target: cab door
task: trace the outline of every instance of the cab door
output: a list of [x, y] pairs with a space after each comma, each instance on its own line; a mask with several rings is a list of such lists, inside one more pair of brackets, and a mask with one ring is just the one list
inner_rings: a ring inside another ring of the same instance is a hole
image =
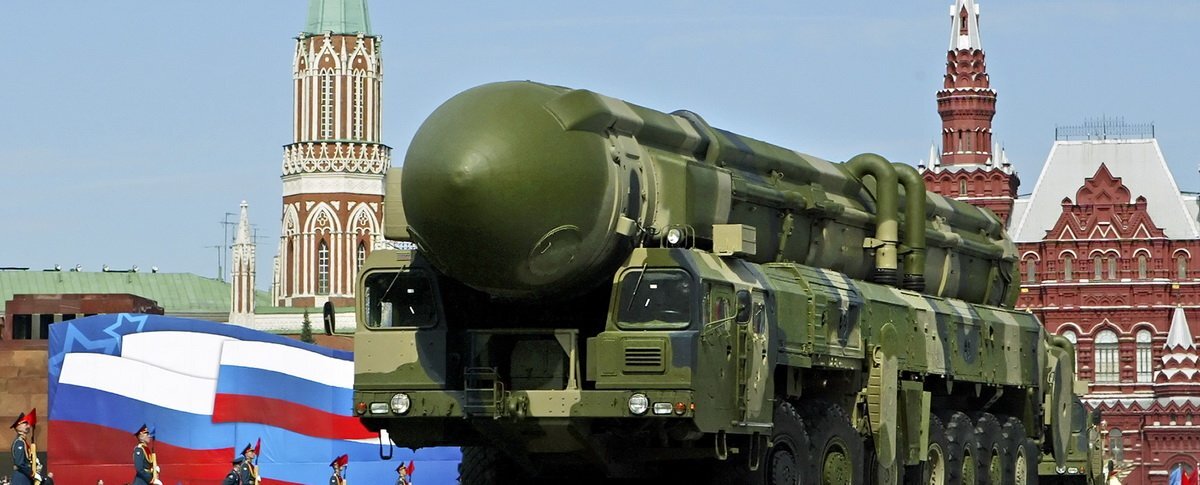
[[773, 366], [768, 351], [770, 324], [768, 320], [766, 298], [765, 293], [759, 290], [747, 291], [738, 291], [738, 311], [735, 320], [739, 335], [738, 340], [742, 347], [738, 353], [741, 370], [738, 385], [743, 422], [750, 423], [770, 423], [773, 417], [771, 370]]
[[739, 374], [743, 371], [738, 365], [740, 360], [737, 355], [743, 345], [739, 340], [740, 331], [734, 322], [735, 294], [731, 284], [714, 281], [705, 284], [704, 309], [697, 347], [696, 370], [693, 379], [696, 401], [696, 424], [703, 431], [729, 430], [731, 421], [737, 420], [741, 417], [740, 406], [741, 396], [737, 388]]

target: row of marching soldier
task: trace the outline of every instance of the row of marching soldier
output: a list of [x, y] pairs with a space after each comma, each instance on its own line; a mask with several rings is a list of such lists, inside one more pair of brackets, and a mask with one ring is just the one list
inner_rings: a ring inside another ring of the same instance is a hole
[[[36, 425], [36, 408], [27, 414], [21, 413], [10, 427], [17, 432], [11, 446], [13, 470], [10, 480], [10, 485], [54, 485], [53, 474], [45, 472], [37, 456], [33, 430]], [[144, 424], [133, 433], [137, 440], [133, 453], [134, 478], [131, 485], [163, 485], [159, 475], [161, 469], [158, 463], [153, 441], [154, 431]], [[253, 446], [247, 444], [239, 456], [232, 461], [233, 467], [222, 481], [222, 485], [259, 485], [261, 481], [257, 459], [261, 450], [261, 438]], [[344, 454], [331, 461], [332, 474], [329, 480], [329, 485], [347, 485], [346, 473], [349, 463], [349, 456]], [[398, 474], [396, 485], [412, 485], [411, 478], [416, 464], [411, 461], [407, 464], [401, 463], [396, 470]]]

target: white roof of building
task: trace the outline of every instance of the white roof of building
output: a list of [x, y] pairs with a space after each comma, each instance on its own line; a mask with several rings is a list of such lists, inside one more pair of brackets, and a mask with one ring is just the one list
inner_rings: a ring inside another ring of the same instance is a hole
[[1200, 239], [1197, 221], [1197, 210], [1195, 196], [1181, 194], [1155, 139], [1138, 139], [1134, 140], [1098, 140], [1056, 141], [1052, 148], [1032, 193], [1016, 201], [1009, 228], [1010, 235], [1017, 242], [1042, 241], [1060, 217], [1062, 199], [1067, 198], [1076, 203], [1077, 192], [1086, 179], [1094, 176], [1102, 164], [1130, 190], [1132, 204], [1141, 195], [1147, 199], [1147, 211], [1156, 225], [1162, 228], [1169, 239]]
[[[979, 8], [974, 0], [956, 0], [955, 4], [950, 7], [951, 27], [949, 50], [973, 49], [982, 50], [978, 26]], [[959, 14], [965, 7], [967, 11], [967, 35], [960, 35], [962, 28], [962, 22]]]

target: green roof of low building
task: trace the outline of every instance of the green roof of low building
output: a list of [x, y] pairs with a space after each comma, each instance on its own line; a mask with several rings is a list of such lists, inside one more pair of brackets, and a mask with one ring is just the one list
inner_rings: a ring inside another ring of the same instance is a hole
[[[156, 301], [167, 314], [226, 314], [230, 311], [231, 289], [230, 283], [189, 273], [100, 272], [51, 271], [0, 271], [0, 313], [14, 294], [129, 293]], [[255, 303], [257, 307], [268, 307], [272, 303], [268, 292], [256, 291]]]
[[336, 34], [358, 34], [371, 35], [368, 11], [366, 0], [310, 0], [305, 33], [317, 35], [329, 32]]

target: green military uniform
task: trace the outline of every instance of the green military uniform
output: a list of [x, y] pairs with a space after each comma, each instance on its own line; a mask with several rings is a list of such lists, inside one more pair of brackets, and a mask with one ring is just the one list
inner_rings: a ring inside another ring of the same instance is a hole
[[[150, 452], [146, 444], [139, 442], [134, 448], [133, 457], [133, 465], [135, 469], [135, 476], [131, 485], [150, 485], [153, 480], [154, 469], [150, 459]], [[143, 424], [134, 434], [135, 438], [141, 434], [149, 432], [147, 426]]]
[[[10, 485], [31, 485], [33, 481], [34, 477], [33, 465], [29, 458], [29, 452], [26, 441], [25, 434], [18, 430], [18, 433], [11, 446], [13, 470], [10, 480]], [[16, 430], [21, 425], [25, 423], [33, 427], [36, 409], [28, 415], [22, 412], [9, 428]]]
[[238, 457], [232, 461], [233, 467], [221, 482], [222, 485], [243, 485], [239, 469], [243, 461], [243, 457]]
[[242, 484], [249, 485], [255, 485], [257, 481], [257, 469], [251, 458], [247, 457], [247, 454], [255, 450], [249, 443], [242, 451], [242, 456], [237, 459], [241, 462], [235, 468], [236, 471]]

